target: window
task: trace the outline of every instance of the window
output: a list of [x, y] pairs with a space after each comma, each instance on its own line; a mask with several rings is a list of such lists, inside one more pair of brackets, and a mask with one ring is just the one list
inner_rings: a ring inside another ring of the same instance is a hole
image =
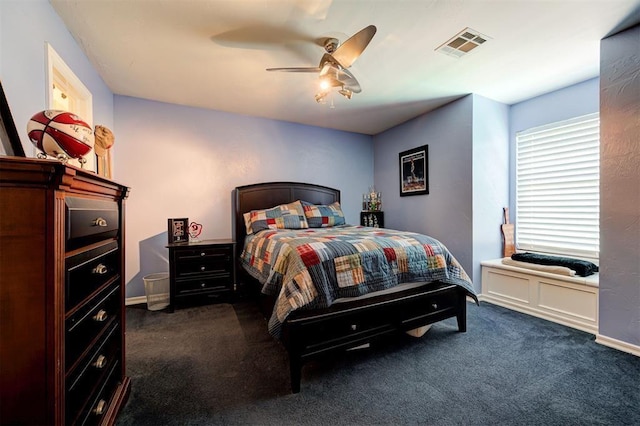
[[597, 259], [599, 255], [599, 112], [584, 116], [523, 131], [516, 134], [516, 243], [517, 249], [562, 255]]

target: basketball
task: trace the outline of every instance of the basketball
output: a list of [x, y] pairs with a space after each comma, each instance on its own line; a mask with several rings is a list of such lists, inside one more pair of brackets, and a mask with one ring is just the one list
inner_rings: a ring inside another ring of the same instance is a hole
[[71, 158], [78, 159], [88, 154], [94, 148], [94, 135], [91, 127], [78, 116], [69, 112], [56, 110], [45, 110], [33, 115], [29, 121], [27, 127], [28, 136], [32, 143], [41, 151], [50, 156], [58, 158]]

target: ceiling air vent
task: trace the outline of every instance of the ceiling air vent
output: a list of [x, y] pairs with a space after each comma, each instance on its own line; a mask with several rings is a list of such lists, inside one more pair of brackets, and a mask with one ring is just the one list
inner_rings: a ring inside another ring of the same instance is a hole
[[466, 28], [434, 50], [458, 58], [466, 55], [484, 43], [490, 38], [470, 28]]

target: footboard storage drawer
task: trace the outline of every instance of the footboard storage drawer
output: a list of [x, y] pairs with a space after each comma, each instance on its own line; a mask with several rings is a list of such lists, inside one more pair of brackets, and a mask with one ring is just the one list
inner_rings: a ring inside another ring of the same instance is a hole
[[0, 425], [114, 425], [118, 414], [127, 401], [131, 386], [125, 370], [124, 251], [124, 211], [129, 189], [95, 173], [56, 161], [2, 156], [0, 160], [0, 204], [12, 207], [0, 213], [0, 254], [0, 270], [2, 274], [0, 289], [2, 352], [0, 362], [2, 366], [0, 389]]
[[[381, 336], [395, 332], [408, 330], [458, 315], [461, 296], [456, 286], [436, 283], [429, 289], [409, 290], [404, 297], [394, 298], [387, 296], [381, 299], [373, 298], [364, 301], [355, 307], [351, 304], [347, 305], [335, 304], [328, 314], [325, 310], [321, 313], [298, 311], [293, 313], [287, 321], [285, 331], [292, 341], [300, 342], [298, 349], [304, 352], [305, 357], [326, 350], [351, 347]], [[297, 337], [293, 338], [294, 333]]]
[[292, 388], [294, 392], [299, 391], [300, 371], [303, 362], [324, 352], [355, 347], [390, 334], [413, 329], [452, 317], [457, 317], [459, 331], [466, 331], [466, 293], [455, 285], [438, 283], [431, 283], [424, 286], [394, 294], [375, 297], [345, 304], [337, 303], [327, 310], [317, 311], [294, 311], [283, 325], [283, 341], [290, 354]]

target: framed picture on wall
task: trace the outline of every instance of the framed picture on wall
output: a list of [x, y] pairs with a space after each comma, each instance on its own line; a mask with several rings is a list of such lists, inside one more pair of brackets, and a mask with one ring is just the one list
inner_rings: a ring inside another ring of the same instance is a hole
[[189, 242], [189, 222], [187, 218], [169, 218], [168, 221], [168, 240], [169, 244], [176, 243], [185, 242]]
[[399, 153], [400, 189], [400, 196], [420, 195], [429, 193], [428, 166], [428, 145], [424, 145], [419, 147], [405, 151]]
[[16, 156], [25, 157], [25, 153], [20, 140], [4, 91], [0, 82], [0, 152], [1, 155]]

